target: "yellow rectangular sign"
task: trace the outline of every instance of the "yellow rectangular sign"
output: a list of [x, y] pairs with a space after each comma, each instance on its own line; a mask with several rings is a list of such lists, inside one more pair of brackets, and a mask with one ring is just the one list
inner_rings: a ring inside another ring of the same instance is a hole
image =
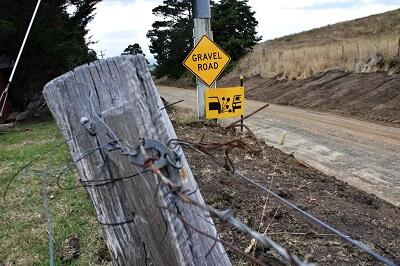
[[206, 110], [206, 119], [223, 118], [227, 118], [240, 116], [244, 114], [244, 87], [230, 87], [228, 88], [207, 89], [205, 92]]

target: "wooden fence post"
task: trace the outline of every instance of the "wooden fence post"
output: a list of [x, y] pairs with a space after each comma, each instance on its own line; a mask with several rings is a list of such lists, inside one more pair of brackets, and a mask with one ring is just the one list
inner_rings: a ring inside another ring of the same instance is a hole
[[400, 39], [399, 37], [398, 43], [398, 47], [397, 56], [400, 57]]
[[[86, 188], [96, 210], [97, 217], [101, 225], [104, 238], [112, 256], [115, 265], [232, 265], [222, 245], [190, 228], [171, 212], [158, 208], [164, 206], [180, 214], [197, 229], [213, 236], [217, 233], [214, 225], [208, 213], [192, 205], [186, 204], [170, 194], [164, 186], [159, 191], [153, 174], [149, 172], [138, 175], [143, 169], [132, 164], [131, 159], [116, 151], [105, 154], [98, 150], [76, 164], [81, 180], [87, 184], [97, 184]], [[107, 129], [95, 123], [96, 137], [81, 132], [86, 132], [80, 121], [84, 116], [92, 122], [94, 116], [89, 103], [90, 93], [96, 113], [101, 115], [106, 124], [115, 132], [117, 136], [133, 146], [139, 143], [139, 138], [149, 138], [158, 140], [165, 144], [171, 139], [176, 138], [174, 130], [165, 110], [160, 110], [162, 103], [157, 90], [152, 80], [143, 56], [120, 56], [99, 61], [79, 67], [48, 83], [43, 92], [47, 103], [65, 139], [73, 139], [67, 143], [73, 160], [77, 160], [88, 150], [106, 143], [105, 134], [100, 134]], [[200, 203], [204, 202], [186, 160], [183, 155], [184, 166], [188, 181], [186, 185], [192, 199]], [[182, 182], [179, 170], [169, 166], [162, 171], [174, 182]]]
[[344, 44], [341, 44], [341, 59], [343, 62], [345, 57], [344, 52]]

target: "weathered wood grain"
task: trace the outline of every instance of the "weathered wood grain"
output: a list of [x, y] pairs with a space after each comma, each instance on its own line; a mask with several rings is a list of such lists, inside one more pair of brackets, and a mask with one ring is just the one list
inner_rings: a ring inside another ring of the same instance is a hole
[[[157, 191], [157, 181], [152, 173], [136, 174], [144, 170], [132, 164], [131, 159], [116, 151], [104, 154], [99, 150], [77, 163], [77, 168], [82, 181], [97, 181], [107, 179], [136, 176], [102, 186], [86, 188], [95, 208], [98, 219], [101, 223], [104, 237], [115, 265], [202, 265], [231, 265], [222, 245], [198, 233], [183, 223], [173, 214], [158, 207], [163, 206], [183, 215], [193, 226], [208, 234], [216, 235], [217, 233], [209, 214], [198, 208], [182, 202], [167, 191], [164, 187]], [[148, 71], [144, 56], [119, 56], [82, 66], [48, 83], [43, 92], [47, 103], [65, 139], [72, 139], [68, 144], [72, 158], [76, 161], [89, 149], [109, 142], [106, 136], [107, 129], [100, 123], [95, 123], [96, 137], [81, 133], [85, 131], [80, 122], [81, 117], [86, 117], [95, 122], [95, 115], [89, 106], [89, 95], [91, 95], [96, 114], [100, 114], [108, 126], [122, 139], [133, 146], [143, 137], [155, 139], [165, 143], [176, 136], [171, 123], [165, 110], [160, 111], [162, 103], [157, 90]], [[191, 197], [198, 202], [204, 202], [185, 158], [184, 166], [188, 175], [187, 190], [192, 191]], [[162, 170], [172, 181], [178, 183], [182, 181], [179, 171], [171, 166]]]

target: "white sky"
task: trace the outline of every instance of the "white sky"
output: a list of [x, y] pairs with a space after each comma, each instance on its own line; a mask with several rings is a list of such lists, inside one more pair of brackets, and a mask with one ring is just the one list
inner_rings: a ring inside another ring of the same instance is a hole
[[[342, 21], [353, 19], [400, 8], [400, 0], [281, 0], [277, 1], [265, 0], [249, 0], [249, 4], [256, 13], [256, 18], [259, 23], [258, 29], [258, 34], [263, 36], [263, 41], [306, 30]], [[121, 54], [128, 45], [136, 42], [140, 44], [143, 50], [150, 62], [155, 62], [148, 49], [149, 41], [146, 37], [147, 31], [151, 29], [151, 24], [157, 19], [152, 14], [151, 10], [162, 2], [162, 0], [104, 0], [98, 6], [94, 20], [89, 25], [90, 30], [89, 35], [92, 35], [92, 40], [99, 42], [91, 46], [97, 52], [100, 58], [100, 50], [104, 51], [106, 57], [115, 56]]]

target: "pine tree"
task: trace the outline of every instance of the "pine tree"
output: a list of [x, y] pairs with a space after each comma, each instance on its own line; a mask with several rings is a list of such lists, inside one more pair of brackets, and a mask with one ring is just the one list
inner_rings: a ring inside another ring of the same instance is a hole
[[121, 54], [129, 54], [133, 55], [140, 54], [144, 54], [141, 47], [138, 43], [134, 43], [136, 44], [130, 45], [126, 48], [125, 48], [123, 53]]
[[[145, 56], [141, 47], [138, 43], [134, 43], [133, 45], [128, 45], [128, 47], [123, 50], [125, 51], [121, 54], [124, 55], [132, 55], [143, 54], [141, 55]], [[149, 64], [151, 63], [146, 59], [145, 59], [148, 65]]]
[[191, 38], [193, 26], [191, 7], [191, 1], [187, 0], [164, 0], [162, 5], [157, 7], [152, 10], [153, 14], [162, 19], [158, 21], [155, 21], [152, 25], [153, 29], [148, 32], [147, 35], [151, 42], [150, 51], [154, 56], [158, 64], [154, 72], [157, 77], [165, 76], [166, 75], [175, 78], [179, 78], [185, 71], [182, 62], [187, 54], [189, 53], [192, 47], [192, 38]]
[[[190, 51], [193, 45], [193, 26], [191, 10], [191, 1], [185, 0], [164, 0], [163, 4], [153, 9], [153, 14], [163, 19], [152, 24], [153, 29], [148, 32], [147, 37], [151, 39], [150, 51], [154, 54], [158, 64], [155, 71], [156, 76], [160, 77], [165, 75], [176, 78], [180, 78], [185, 71], [181, 64], [185, 57]], [[247, 0], [222, 0], [216, 3], [212, 2], [212, 28], [215, 41], [231, 56], [233, 61], [237, 61], [251, 49], [261, 38], [257, 36], [256, 28], [258, 23], [254, 16], [255, 12], [252, 12]]]
[[254, 18], [255, 12], [253, 12], [248, 4], [248, 0], [222, 0], [219, 2], [213, 3], [212, 10], [212, 29], [214, 33], [214, 39], [231, 57], [234, 62], [238, 60], [248, 52], [252, 50], [253, 46], [262, 39], [257, 34], [256, 28], [259, 22]]

